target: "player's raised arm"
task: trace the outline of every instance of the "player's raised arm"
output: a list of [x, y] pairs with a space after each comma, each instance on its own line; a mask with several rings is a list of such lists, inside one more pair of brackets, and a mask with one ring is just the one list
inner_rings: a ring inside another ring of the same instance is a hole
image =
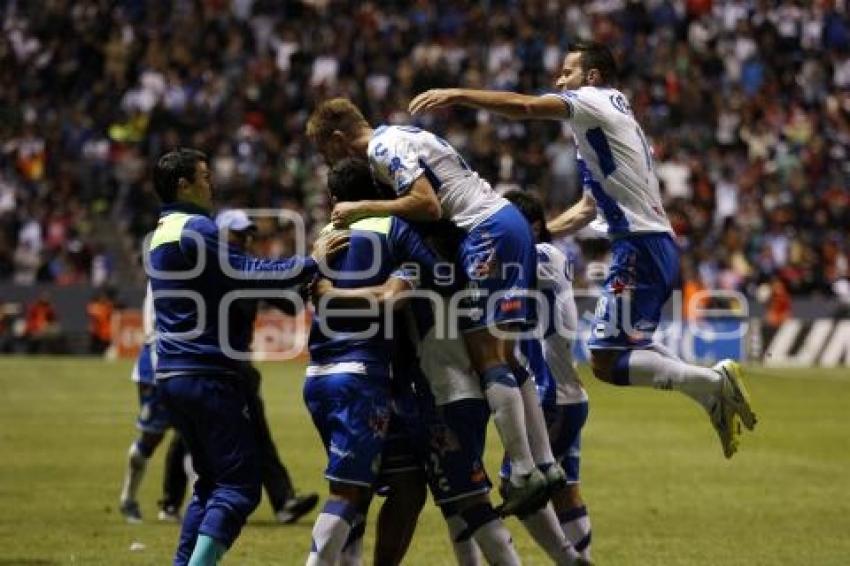
[[589, 192], [585, 192], [582, 198], [574, 205], [547, 223], [547, 227], [550, 233], [555, 237], [574, 233], [580, 230], [586, 226], [595, 218], [597, 213], [595, 200]]
[[340, 202], [335, 206], [330, 219], [336, 227], [344, 227], [361, 218], [373, 216], [385, 216], [392, 215], [414, 221], [434, 221], [439, 220], [441, 213], [441, 207], [434, 188], [424, 175], [421, 175], [412, 182], [408, 191], [400, 197], [390, 200], [370, 200], [354, 202]]
[[538, 96], [527, 95], [503, 91], [492, 91], [454, 88], [450, 89], [432, 89], [417, 95], [409, 104], [409, 112], [413, 115], [421, 114], [436, 109], [455, 105], [471, 107], [495, 113], [511, 119], [543, 119], [562, 120], [570, 117], [570, 107], [557, 96], [548, 95]]

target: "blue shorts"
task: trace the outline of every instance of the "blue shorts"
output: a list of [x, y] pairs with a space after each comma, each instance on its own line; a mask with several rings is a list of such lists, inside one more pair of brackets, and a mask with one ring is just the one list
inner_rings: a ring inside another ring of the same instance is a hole
[[534, 238], [528, 222], [515, 206], [508, 204], [474, 228], [461, 243], [460, 256], [461, 266], [469, 280], [466, 292], [470, 294], [459, 304], [465, 309], [469, 309], [471, 315], [462, 317], [460, 322], [462, 331], [471, 331], [506, 323], [519, 323], [528, 328], [535, 326], [537, 318], [536, 304], [528, 294], [529, 290], [537, 288], [537, 258]]
[[588, 345], [590, 349], [619, 349], [646, 348], [652, 341], [653, 335], [660, 321], [663, 306], [678, 283], [679, 267], [679, 250], [672, 237], [666, 233], [654, 233], [619, 238], [612, 242], [612, 261], [601, 295], [597, 304]]
[[[564, 468], [569, 484], [580, 483], [580, 465], [581, 431], [588, 417], [589, 407], [587, 401], [573, 404], [544, 406], [543, 410], [551, 446], [555, 460]], [[511, 470], [509, 458], [504, 457], [499, 477], [509, 478]]]
[[306, 378], [304, 389], [304, 399], [327, 452], [328, 460], [325, 476], [330, 481], [369, 487], [374, 485], [380, 471], [382, 454], [390, 418], [389, 391], [385, 380], [361, 374], [337, 373]]
[[429, 485], [435, 504], [444, 505], [470, 496], [489, 492], [491, 485], [483, 463], [487, 424], [491, 412], [485, 400], [478, 399], [465, 399], [430, 409], [426, 417], [428, 440], [427, 473]]

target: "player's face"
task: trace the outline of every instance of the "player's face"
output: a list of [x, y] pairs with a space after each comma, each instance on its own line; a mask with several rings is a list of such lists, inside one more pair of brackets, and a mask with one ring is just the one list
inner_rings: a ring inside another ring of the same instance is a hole
[[581, 52], [571, 52], [566, 55], [564, 61], [559, 77], [556, 80], [556, 87], [562, 90], [574, 90], [583, 86], [584, 78], [584, 74], [581, 63]]
[[211, 174], [208, 165], [205, 161], [198, 161], [196, 165], [194, 182], [188, 187], [189, 191], [189, 199], [194, 203], [204, 208], [212, 208], [212, 191]]

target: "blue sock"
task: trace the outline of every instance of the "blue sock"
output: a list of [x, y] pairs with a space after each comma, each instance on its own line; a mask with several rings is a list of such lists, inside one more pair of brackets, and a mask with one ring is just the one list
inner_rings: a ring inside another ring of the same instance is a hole
[[207, 535], [202, 534], [198, 536], [192, 555], [187, 566], [216, 566], [226, 550], [224, 545], [211, 537]]

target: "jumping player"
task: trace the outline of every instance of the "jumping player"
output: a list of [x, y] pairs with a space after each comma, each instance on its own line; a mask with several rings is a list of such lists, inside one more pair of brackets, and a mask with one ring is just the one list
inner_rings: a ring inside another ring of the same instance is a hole
[[562, 92], [537, 97], [506, 92], [459, 89], [430, 90], [417, 96], [409, 106], [413, 115], [451, 105], [462, 105], [490, 111], [512, 119], [542, 119], [565, 120], [571, 126], [579, 152], [585, 192], [580, 201], [548, 224], [553, 236], [573, 232], [589, 224], [599, 213], [599, 226], [604, 226], [612, 239], [612, 263], [597, 307], [590, 344], [594, 375], [609, 383], [679, 390], [700, 404], [708, 413], [722, 443], [724, 454], [730, 458], [738, 448], [741, 421], [750, 430], [757, 423], [743, 381], [741, 365], [726, 359], [710, 369], [685, 363], [652, 339], [661, 317], [662, 307], [678, 282], [679, 254], [667, 216], [663, 210], [657, 178], [654, 171], [651, 150], [624, 94], [612, 87], [616, 74], [616, 65], [610, 50], [597, 42], [574, 45], [565, 57], [556, 85]]

